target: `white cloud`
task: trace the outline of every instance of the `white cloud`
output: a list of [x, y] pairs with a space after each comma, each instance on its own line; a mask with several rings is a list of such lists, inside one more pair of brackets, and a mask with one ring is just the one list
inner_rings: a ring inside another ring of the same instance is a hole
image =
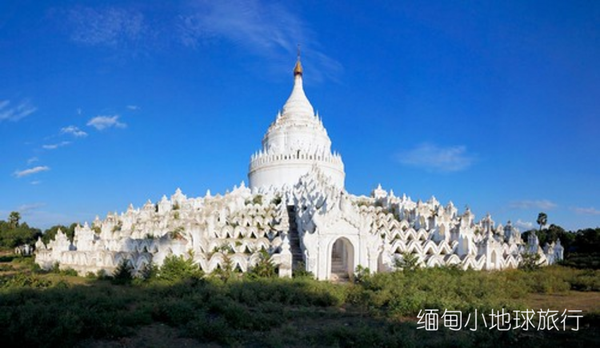
[[84, 137], [88, 135], [87, 133], [81, 130], [78, 127], [71, 125], [61, 129], [61, 134], [71, 134], [76, 137]]
[[48, 171], [50, 170], [50, 167], [46, 166], [36, 166], [36, 167], [20, 171], [18, 170], [14, 172], [14, 175], [18, 178], [34, 174], [41, 172]]
[[270, 59], [284, 61], [284, 57], [289, 57], [295, 55], [298, 43], [302, 43], [302, 49], [310, 59], [306, 59], [315, 67], [311, 72], [311, 78], [322, 79], [321, 74], [333, 79], [342, 71], [342, 64], [328, 56], [319, 49], [320, 46], [315, 34], [298, 16], [295, 12], [288, 9], [281, 3], [256, 0], [234, 0], [232, 1], [214, 1], [196, 2], [191, 14], [187, 14], [180, 17], [179, 30], [181, 43], [189, 47], [196, 47], [202, 43], [208, 43], [215, 40], [224, 39], [242, 47], [252, 53]]
[[593, 207], [583, 208], [585, 207], [573, 207], [572, 209], [576, 214], [583, 215], [600, 215], [600, 209], [597, 209]]
[[514, 201], [509, 204], [509, 207], [515, 209], [533, 209], [548, 210], [556, 208], [557, 204], [552, 202], [548, 200], [521, 200], [519, 201]]
[[8, 100], [0, 101], [0, 122], [5, 120], [12, 121], [17, 121], [31, 114], [37, 110], [37, 108], [31, 105], [29, 101], [24, 101], [13, 107], [10, 107], [11, 102]]
[[46, 144], [42, 146], [42, 148], [48, 150], [52, 150], [56, 149], [60, 147], [66, 146], [72, 143], [68, 141], [62, 141], [62, 142], [54, 144]]
[[39, 161], [39, 158], [37, 157], [32, 157], [27, 160], [27, 164], [29, 164]]
[[127, 105], [127, 109], [134, 111], [136, 111], [140, 109], [140, 107], [136, 105]]
[[534, 224], [531, 222], [527, 221], [523, 221], [520, 219], [518, 219], [514, 224], [515, 227], [522, 231], [530, 230], [534, 228]]
[[33, 180], [35, 181], [31, 181], [30, 184], [33, 185], [37, 185], [41, 184], [41, 181], [39, 180]]
[[89, 126], [95, 127], [98, 130], [102, 130], [113, 127], [120, 128], [125, 128], [127, 125], [124, 123], [118, 121], [120, 115], [115, 115], [113, 116], [97, 116], [89, 120], [87, 124]]
[[411, 150], [399, 152], [396, 157], [399, 162], [405, 165], [422, 168], [430, 171], [443, 172], [455, 172], [467, 169], [475, 160], [474, 156], [467, 154], [467, 150], [465, 146], [460, 146], [440, 147], [434, 144], [424, 143]]
[[114, 7], [100, 8], [78, 7], [68, 12], [68, 20], [72, 27], [71, 39], [78, 43], [92, 46], [99, 45], [112, 47], [125, 46], [137, 43], [148, 29], [143, 14], [137, 11]]

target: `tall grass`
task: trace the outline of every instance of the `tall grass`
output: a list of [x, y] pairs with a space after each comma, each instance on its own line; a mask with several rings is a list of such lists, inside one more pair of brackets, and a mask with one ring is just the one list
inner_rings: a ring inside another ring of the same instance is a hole
[[[89, 339], [114, 339], [134, 334], [141, 327], [156, 323], [166, 324], [185, 336], [204, 342], [214, 342], [226, 345], [285, 346], [391, 346], [447, 343], [458, 346], [490, 345], [500, 339], [536, 345], [547, 335], [528, 337], [518, 332], [510, 333], [468, 332], [454, 333], [441, 330], [438, 334], [418, 332], [414, 323], [404, 323], [407, 317], [414, 317], [421, 309], [459, 310], [470, 313], [476, 308], [485, 312], [495, 309], [525, 309], [527, 295], [533, 293], [564, 293], [568, 290], [599, 291], [600, 271], [575, 270], [558, 266], [527, 272], [520, 270], [491, 272], [463, 271], [452, 268], [434, 268], [363, 276], [358, 283], [335, 284], [316, 281], [306, 277], [293, 279], [234, 277], [227, 279], [202, 275], [196, 267], [177, 258], [169, 261], [164, 269], [149, 272], [148, 279], [115, 285], [109, 280], [79, 279], [84, 285], [73, 285], [70, 276], [63, 274], [19, 273], [0, 275], [0, 342], [2, 347], [19, 346], [72, 346]], [[584, 337], [596, 337], [592, 331]], [[567, 336], [574, 340], [580, 336]]]

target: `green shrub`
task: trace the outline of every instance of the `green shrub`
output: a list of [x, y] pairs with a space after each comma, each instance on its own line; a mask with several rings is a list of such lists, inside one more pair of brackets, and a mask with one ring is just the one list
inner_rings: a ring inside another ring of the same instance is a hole
[[313, 279], [315, 275], [311, 272], [307, 271], [303, 262], [300, 262], [292, 271], [292, 277], [295, 278], [306, 278]]
[[276, 266], [271, 262], [269, 252], [263, 249], [259, 251], [260, 256], [258, 262], [246, 273], [247, 277], [254, 278], [265, 277], [269, 278], [270, 277], [275, 277], [278, 275]]
[[405, 252], [403, 253], [402, 253], [400, 258], [396, 258], [395, 261], [395, 265], [397, 268], [407, 272], [411, 272], [419, 268], [419, 260], [415, 253], [411, 253]]
[[0, 267], [0, 272], [4, 272], [13, 271], [15, 270], [14, 266], [10, 264], [1, 264]]
[[576, 275], [572, 277], [571, 282], [571, 287], [573, 290], [586, 291], [600, 291], [600, 270], [587, 269], [587, 270], [578, 271]]
[[59, 274], [60, 272], [60, 266], [59, 262], [55, 262], [50, 270], [53, 273], [55, 273]]
[[581, 269], [600, 269], [600, 252], [593, 252], [589, 253], [571, 253], [567, 255], [565, 259], [560, 263], [563, 265], [569, 267]]
[[96, 272], [96, 276], [98, 280], [105, 280], [110, 278], [104, 269], [101, 269]]
[[173, 256], [165, 257], [163, 264], [156, 273], [156, 278], [162, 280], [172, 282], [189, 279], [199, 279], [203, 277], [204, 273], [199, 266], [193, 263], [192, 257], [186, 258], [183, 256]]
[[66, 268], [68, 269], [61, 270], [59, 273], [59, 274], [67, 276], [78, 276], [78, 272], [75, 270], [71, 268]]
[[524, 253], [518, 267], [523, 270], [528, 271], [532, 271], [540, 269], [540, 255], [536, 253]]
[[356, 283], [360, 283], [365, 281], [370, 277], [371, 273], [370, 269], [367, 267], [363, 267], [362, 265], [358, 265], [355, 270], [354, 274], [351, 276], [352, 280]]
[[114, 284], [118, 285], [122, 285], [131, 284], [133, 278], [132, 271], [132, 267], [127, 259], [121, 261], [119, 265], [113, 273], [111, 281]]
[[22, 273], [19, 273], [13, 276], [0, 278], [0, 287], [5, 288], [11, 289], [26, 288], [47, 288], [52, 286], [52, 281], [48, 280], [35, 275], [31, 275]]

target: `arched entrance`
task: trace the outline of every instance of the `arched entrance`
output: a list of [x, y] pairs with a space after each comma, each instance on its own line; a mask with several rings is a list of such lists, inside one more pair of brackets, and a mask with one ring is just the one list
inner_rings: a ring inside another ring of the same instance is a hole
[[499, 268], [497, 264], [498, 262], [497, 258], [497, 254], [495, 250], [491, 252], [491, 265], [490, 263], [491, 269], [497, 269]]
[[331, 270], [330, 279], [334, 280], [341, 279], [348, 279], [350, 274], [353, 274], [354, 268], [354, 249], [351, 243], [348, 239], [342, 237], [336, 240], [333, 245], [331, 251]]

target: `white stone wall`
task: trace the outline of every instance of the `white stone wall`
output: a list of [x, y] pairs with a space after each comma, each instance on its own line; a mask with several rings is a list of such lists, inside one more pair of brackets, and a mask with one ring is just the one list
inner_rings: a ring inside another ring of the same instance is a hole
[[[249, 179], [251, 186], [255, 188], [282, 187], [286, 185], [293, 185], [302, 176], [307, 174], [315, 164], [330, 178], [334, 185], [343, 189], [344, 185], [345, 175], [341, 161], [334, 162], [305, 159], [285, 158], [266, 161], [262, 164], [253, 166], [249, 173]], [[283, 158], [283, 155], [278, 156]]]
[[[451, 202], [444, 207], [433, 198], [426, 202], [414, 202], [406, 196], [398, 197], [379, 188], [369, 197], [351, 195], [339, 188], [319, 168], [314, 168], [292, 187], [263, 189], [253, 193], [243, 185], [224, 195], [188, 198], [178, 190], [170, 199], [164, 198], [154, 205], [150, 201], [137, 210], [132, 206], [123, 214], [109, 213], [104, 220], [97, 218], [91, 226], [76, 227], [73, 244], [60, 230], [54, 240], [45, 245], [39, 240], [36, 244], [36, 262], [42, 267], [48, 269], [58, 262], [61, 268], [72, 268], [83, 274], [102, 270], [109, 274], [122, 262], [128, 262], [137, 273], [150, 263], [161, 265], [166, 257], [172, 255], [190, 257], [206, 272], [225, 267], [227, 263], [243, 272], [249, 271], [260, 259], [260, 249], [268, 250], [273, 263], [279, 267], [281, 275], [289, 276], [292, 270], [289, 234], [297, 231], [305, 268], [318, 279], [326, 280], [337, 277], [332, 272], [332, 252], [335, 241], [343, 240], [344, 262], [352, 273], [359, 266], [373, 272], [396, 270], [396, 261], [408, 253], [414, 254], [422, 267], [455, 265], [463, 269], [489, 270], [517, 267], [524, 253], [538, 253], [542, 265], [555, 263], [562, 259], [563, 248], [558, 241], [542, 249], [533, 233], [525, 245], [517, 230], [509, 224], [496, 226], [489, 215], [477, 223], [469, 209], [460, 214]], [[296, 231], [291, 230], [287, 208], [293, 205]]]

